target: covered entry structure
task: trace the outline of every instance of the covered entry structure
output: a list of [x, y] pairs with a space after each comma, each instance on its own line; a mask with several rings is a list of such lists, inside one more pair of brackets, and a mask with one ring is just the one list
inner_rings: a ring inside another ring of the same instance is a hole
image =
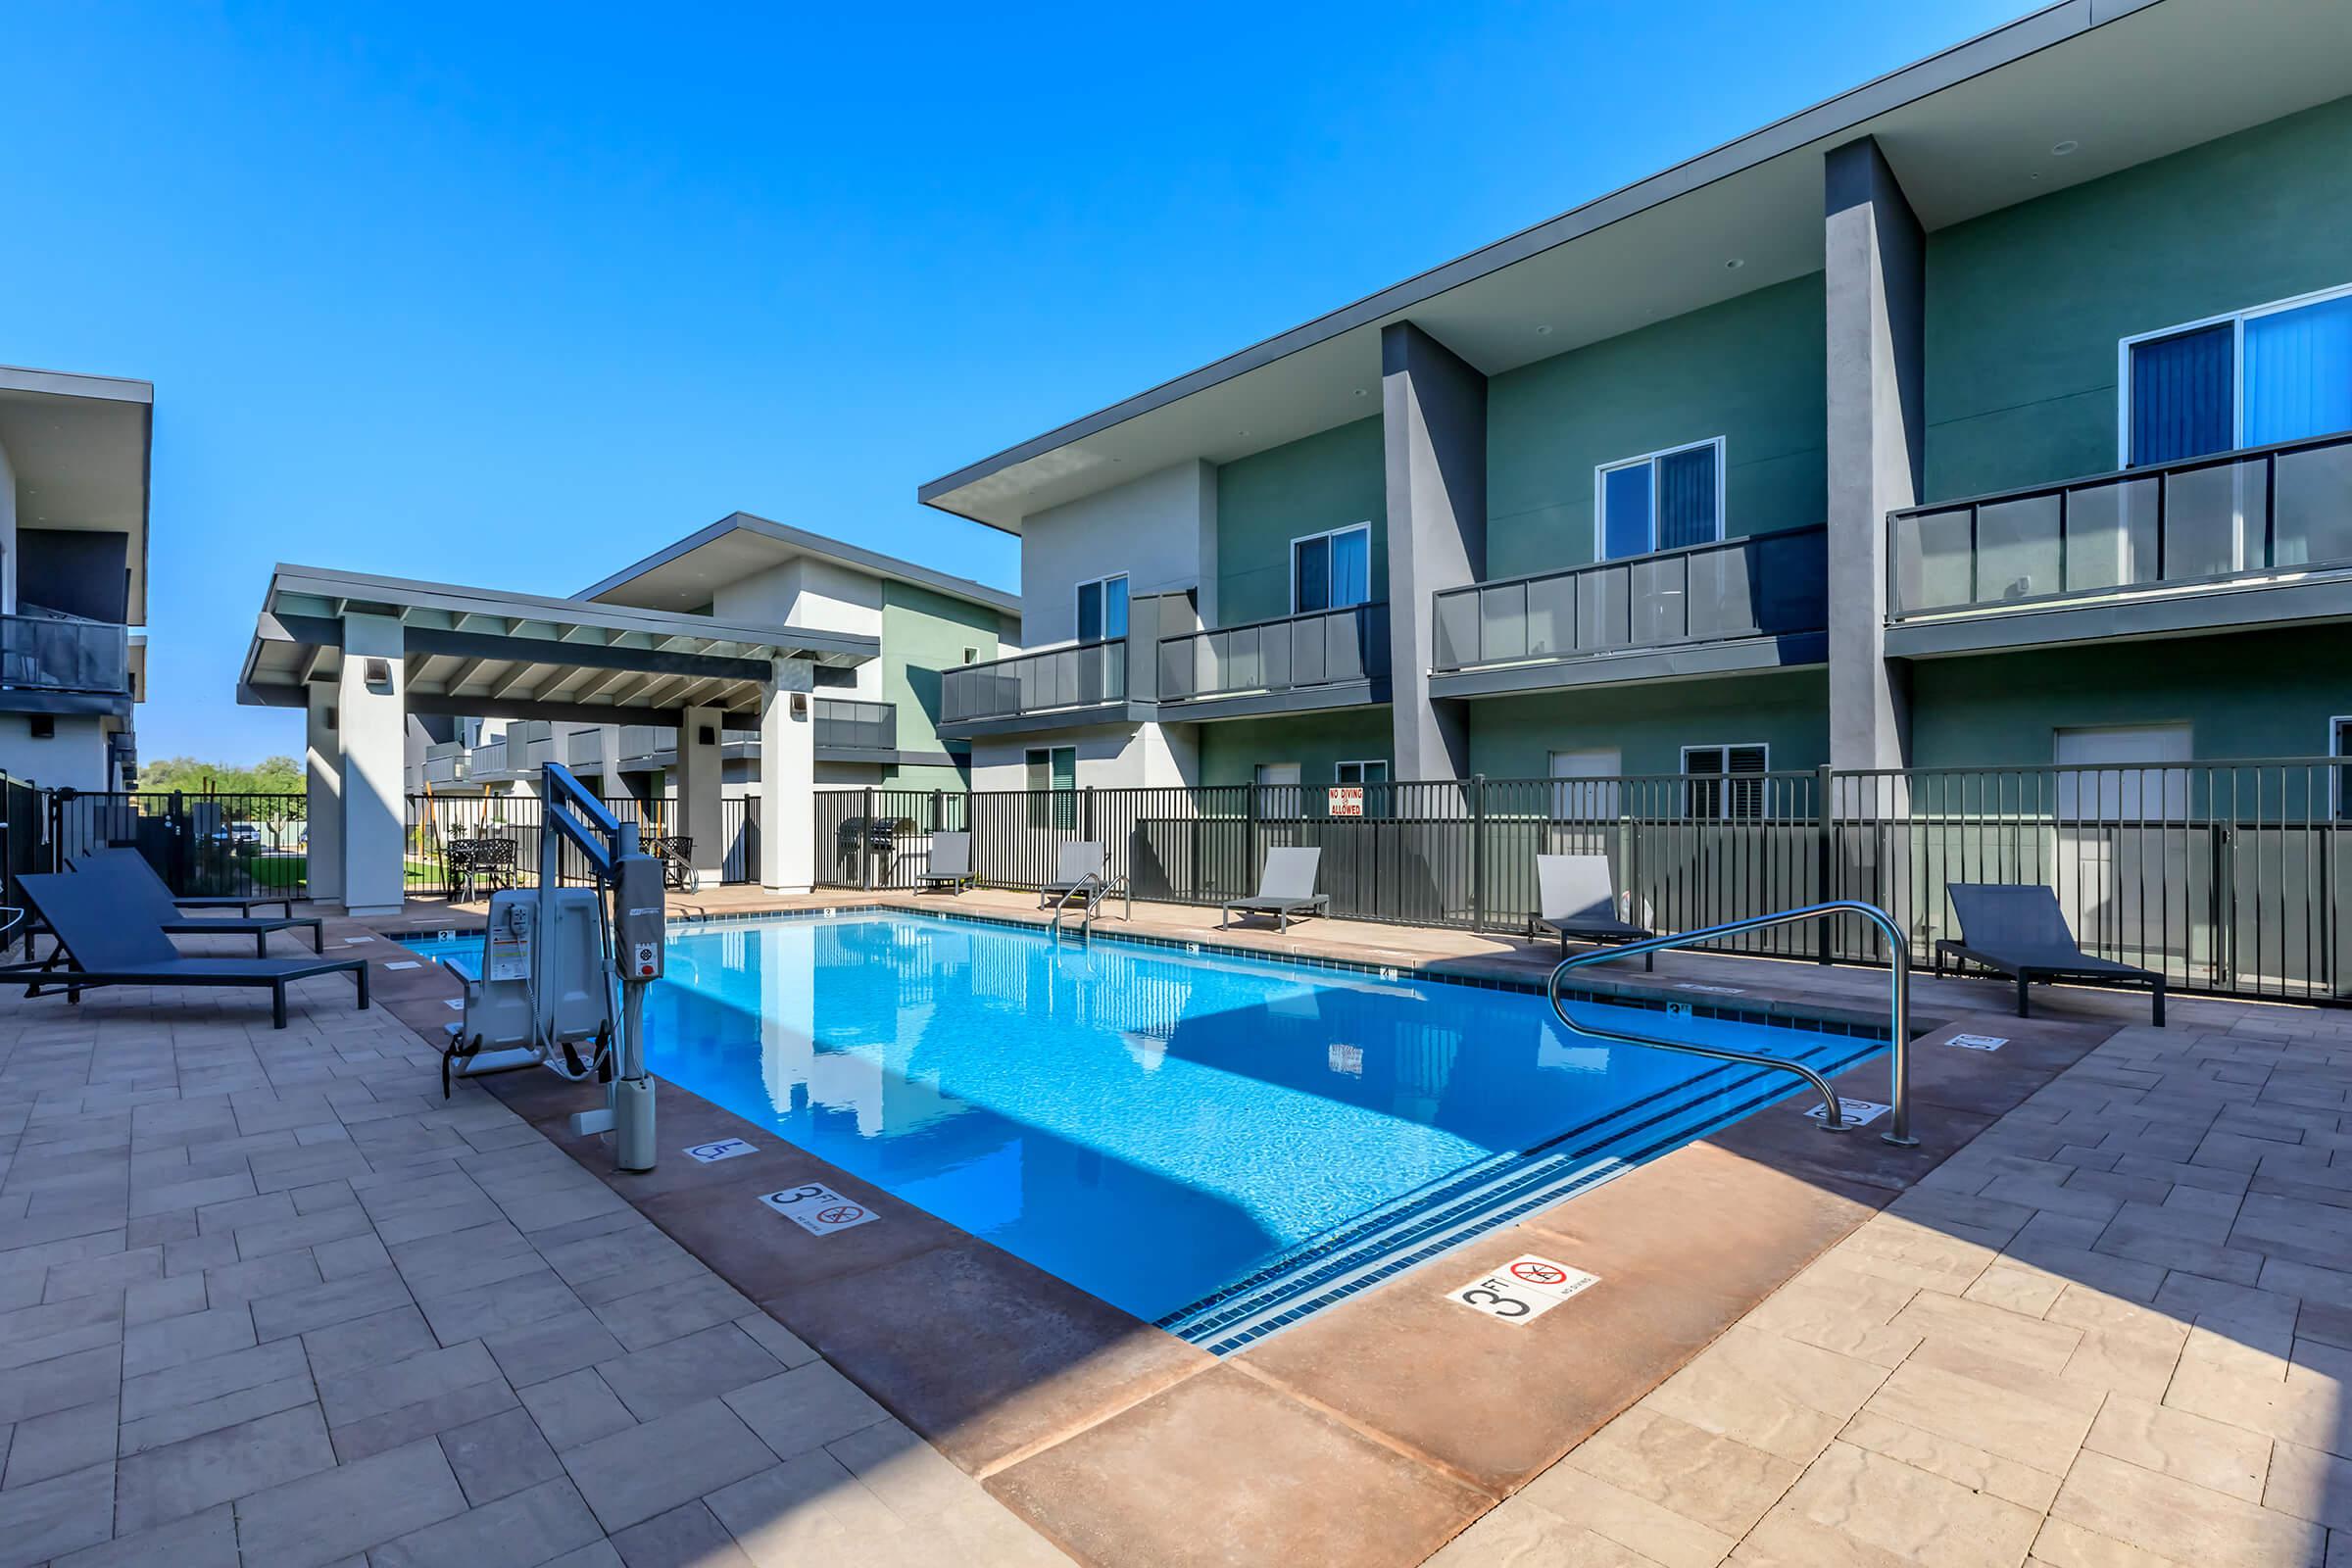
[[760, 740], [760, 813], [763, 825], [759, 881], [773, 891], [804, 891], [812, 881], [813, 743], [810, 693], [817, 665], [855, 665], [879, 655], [871, 636], [780, 626], [735, 624], [706, 615], [653, 611], [280, 564], [273, 572], [238, 682], [241, 705], [301, 708], [308, 713], [309, 873], [312, 898], [363, 914], [398, 912], [405, 891], [404, 758], [407, 715], [416, 713], [676, 726], [679, 831], [716, 842], [720, 827], [722, 733], [730, 729], [757, 732]]

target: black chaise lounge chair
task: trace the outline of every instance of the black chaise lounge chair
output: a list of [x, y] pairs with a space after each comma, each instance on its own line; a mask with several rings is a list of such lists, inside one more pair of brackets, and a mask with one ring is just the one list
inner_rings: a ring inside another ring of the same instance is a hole
[[322, 954], [322, 919], [316, 917], [283, 917], [226, 916], [188, 919], [181, 906], [143, 856], [129, 849], [106, 849], [92, 852], [67, 862], [77, 874], [97, 876], [118, 889], [124, 912], [156, 926], [169, 935], [209, 934], [253, 935], [256, 957], [267, 956], [267, 937], [273, 932], [309, 929], [315, 954]]
[[28, 874], [18, 879], [24, 894], [56, 935], [71, 967], [62, 970], [28, 964], [0, 966], [0, 980], [24, 980], [28, 996], [38, 996], [44, 987], [65, 990], [76, 1002], [80, 991], [108, 985], [268, 988], [271, 993], [273, 1026], [287, 1027], [286, 989], [291, 982], [336, 972], [353, 973], [360, 1009], [369, 1006], [368, 964], [360, 958], [287, 957], [223, 958], [182, 956], [162, 929], [120, 908], [110, 879], [85, 873]]
[[[1571, 940], [1593, 945], [1618, 945], [1649, 939], [1655, 932], [1618, 918], [1613, 879], [1606, 856], [1540, 855], [1536, 858], [1539, 891], [1539, 912], [1530, 925], [1535, 936], [1548, 930], [1557, 934], [1564, 955]], [[1643, 954], [1645, 970], [1654, 970], [1654, 953]]]
[[[282, 916], [290, 918], [293, 895], [283, 892], [265, 895], [245, 895], [172, 897], [172, 904], [180, 910], [201, 909], [236, 909], [240, 918], [255, 918], [255, 911], [277, 906]], [[83, 851], [76, 858], [83, 861], [132, 861], [145, 868], [160, 888], [164, 885], [138, 850], [124, 847], [100, 847]]]
[[1058, 848], [1055, 879], [1041, 886], [1041, 907], [1067, 903], [1102, 885], [1107, 857], [1105, 847], [1097, 841], [1076, 841], [1062, 843]]
[[2145, 986], [2152, 992], [2152, 1023], [2161, 1028], [2165, 1022], [2166, 978], [2159, 972], [2083, 954], [2069, 927], [2052, 889], [2043, 885], [1947, 884], [1947, 890], [1960, 923], [1961, 937], [1936, 943], [1934, 970], [1940, 976], [1946, 955], [2016, 979], [2018, 1017], [2028, 1016], [2028, 988], [2036, 981], [2075, 980]]
[[945, 885], [952, 893], [972, 885], [974, 879], [971, 867], [971, 835], [967, 832], [942, 832], [931, 834], [927, 866], [917, 879], [919, 892]]
[[1319, 867], [1320, 848], [1269, 848], [1258, 892], [1251, 897], [1231, 901], [1222, 906], [1220, 921], [1221, 930], [1235, 911], [1275, 915], [1279, 930], [1287, 931], [1288, 919], [1298, 914], [1328, 915], [1330, 898], [1315, 891]]

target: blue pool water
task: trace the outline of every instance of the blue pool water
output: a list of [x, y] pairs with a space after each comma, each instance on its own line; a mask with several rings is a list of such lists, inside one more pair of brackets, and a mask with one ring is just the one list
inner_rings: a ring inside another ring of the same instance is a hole
[[[1539, 996], [1432, 980], [1406, 980], [1101, 939], [1084, 949], [1024, 928], [896, 912], [725, 924], [672, 931], [666, 979], [648, 994], [648, 1063], [656, 1073], [1131, 1312], [1221, 1348], [1371, 1279], [1681, 1143], [1794, 1087], [1788, 1076], [1571, 1036]], [[1583, 1003], [1592, 1015], [1662, 1036], [1729, 1043], [1833, 1070], [1884, 1049], [1879, 1040]]]

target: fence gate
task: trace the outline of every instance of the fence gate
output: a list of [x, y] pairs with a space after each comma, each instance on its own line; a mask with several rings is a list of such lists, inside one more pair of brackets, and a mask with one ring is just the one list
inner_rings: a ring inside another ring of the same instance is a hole
[[306, 794], [216, 794], [60, 791], [49, 792], [48, 841], [57, 863], [103, 847], [135, 849], [149, 861], [175, 897], [309, 897]]

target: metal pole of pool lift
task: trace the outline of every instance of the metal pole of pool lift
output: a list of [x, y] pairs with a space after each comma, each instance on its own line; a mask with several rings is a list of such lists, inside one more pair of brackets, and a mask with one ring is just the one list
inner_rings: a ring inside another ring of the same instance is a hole
[[617, 1168], [630, 1172], [650, 1172], [657, 1164], [655, 1122], [656, 1081], [646, 1072], [643, 1031], [645, 988], [662, 973], [665, 939], [665, 907], [662, 861], [641, 852], [637, 824], [621, 823], [612, 869], [613, 958], [618, 974], [621, 1005], [615, 1035], [614, 1079], [611, 1089]]

